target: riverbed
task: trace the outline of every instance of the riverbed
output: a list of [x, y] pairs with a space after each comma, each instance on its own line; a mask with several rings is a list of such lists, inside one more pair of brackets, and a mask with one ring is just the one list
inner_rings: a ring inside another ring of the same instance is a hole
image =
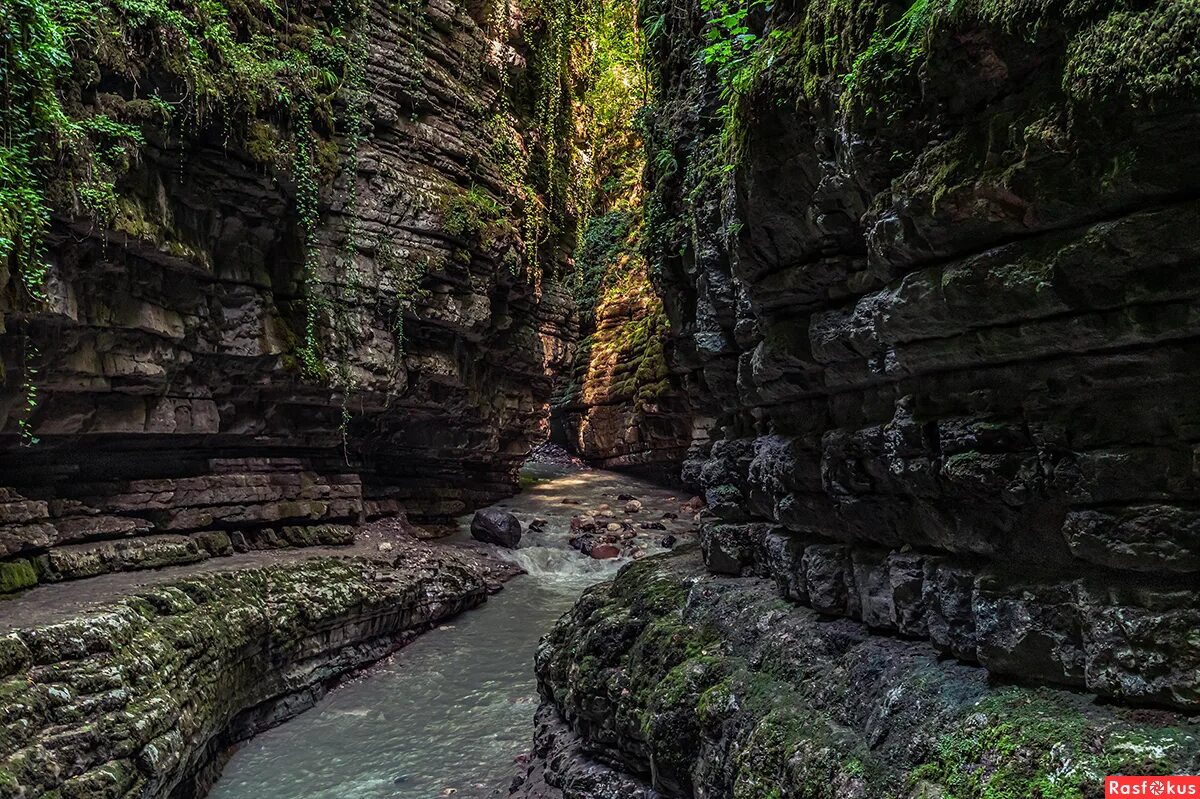
[[[631, 528], [650, 520], [662, 525], [670, 535], [689, 536], [692, 521], [675, 493], [614, 473], [539, 465], [525, 470], [526, 491], [499, 506], [515, 513], [527, 529], [519, 550], [499, 553], [528, 570], [480, 608], [418, 638], [414, 643], [332, 693], [309, 712], [244, 744], [229, 762], [210, 799], [429, 799], [442, 796], [470, 799], [505, 796], [516, 770], [515, 759], [529, 748], [537, 693], [532, 664], [538, 641], [587, 586], [611, 577], [637, 550], [636, 546], [620, 559], [596, 560], [569, 547], [571, 517], [609, 505], [612, 518]], [[661, 550], [661, 531], [642, 531], [635, 540], [647, 555]], [[636, 496], [643, 509], [625, 515], [619, 496]], [[468, 517], [461, 521], [459, 537], [467, 537]]]

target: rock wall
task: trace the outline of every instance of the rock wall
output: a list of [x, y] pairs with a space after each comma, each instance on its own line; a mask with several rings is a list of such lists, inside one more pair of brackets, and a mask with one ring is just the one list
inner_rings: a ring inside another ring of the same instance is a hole
[[931, 797], [1100, 797], [1107, 774], [1189, 774], [1200, 765], [1200, 749], [1194, 723], [1183, 714], [1098, 704], [1089, 696], [1065, 690], [999, 684], [982, 669], [947, 661], [928, 643], [874, 634], [863, 624], [780, 603], [775, 587], [766, 580], [695, 576], [702, 566], [695, 552], [644, 560], [625, 569], [613, 582], [590, 589], [543, 643], [537, 657], [538, 682], [547, 704], [540, 714], [533, 766], [518, 781], [517, 796], [599, 799], [610, 797], [777, 797], [891, 799]]
[[1175, 3], [797, 2], [752, 7], [740, 22], [756, 37], [728, 52], [715, 47], [729, 22], [693, 3], [651, 5], [644, 14], [663, 94], [653, 124], [650, 226], [680, 368], [687, 369], [691, 404], [712, 425], [685, 465], [684, 478], [704, 490], [715, 519], [705, 535], [709, 569], [725, 573], [771, 573], [789, 598], [827, 615], [857, 618], [875, 631], [932, 641], [941, 651], [999, 674], [1072, 686], [1126, 701], [1200, 708], [1200, 649], [1192, 632], [1200, 622], [1197, 441], [1199, 357], [1195, 306], [1199, 281], [1200, 90], [1193, 76], [1200, 16]]
[[613, 277], [594, 307], [581, 311], [580, 337], [574, 362], [552, 406], [551, 437], [577, 455], [603, 468], [635, 469], [673, 478], [691, 443], [691, 419], [687, 403], [667, 362], [668, 326], [662, 303], [647, 273], [644, 260], [634, 253], [623, 253], [605, 265]]
[[486, 600], [486, 579], [477, 566], [454, 554], [406, 550], [399, 563], [323, 559], [197, 576], [140, 590], [119, 602], [56, 622], [8, 631], [0, 639], [0, 795], [8, 799], [44, 796], [183, 799], [204, 795], [230, 747], [309, 708], [345, 674], [381, 659], [432, 625]]
[[[141, 121], [141, 144], [115, 183], [110, 217], [83, 214], [77, 203], [57, 203], [46, 240], [45, 302], [29, 302], [16, 269], [3, 272], [5, 329], [0, 338], [6, 376], [0, 403], [0, 591], [75, 574], [56, 565], [55, 553], [68, 547], [103, 570], [194, 559], [204, 547], [197, 534], [238, 532], [250, 544], [289, 538], [288, 530], [352, 522], [405, 511], [419, 519], [441, 521], [516, 489], [515, 469], [545, 431], [553, 373], [571, 360], [574, 306], [554, 280], [558, 251], [531, 239], [546, 236], [523, 222], [536, 202], [513, 172], [529, 162], [537, 143], [523, 138], [529, 103], [524, 62], [538, 32], [524, 33], [518, 15], [497, 19], [490, 8], [432, 2], [364, 5], [361, 119], [342, 109], [355, 95], [331, 99], [338, 128], [289, 146], [273, 119], [257, 120], [238, 107], [168, 124]], [[136, 120], [150, 96], [172, 98], [184, 90], [156, 63], [153, 27], [128, 34], [127, 70], [141, 69], [140, 83], [130, 84], [105, 53], [81, 53], [63, 94], [91, 114]], [[296, 152], [320, 167], [317, 223], [305, 233], [306, 189]], [[112, 554], [135, 536], [134, 548], [170, 551], [166, 559]], [[328, 20], [269, 33], [279, 42], [294, 42]], [[138, 24], [133, 14], [116, 18], [121, 27]], [[24, 381], [37, 393], [30, 413]], [[292, 146], [291, 168], [278, 166]]]

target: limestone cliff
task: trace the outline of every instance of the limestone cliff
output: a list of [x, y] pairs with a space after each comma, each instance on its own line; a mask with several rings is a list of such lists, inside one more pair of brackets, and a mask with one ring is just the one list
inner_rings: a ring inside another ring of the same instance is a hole
[[[1070, 685], [1125, 700], [1198, 707], [1199, 623], [1196, 432], [1198, 225], [1200, 92], [1193, 69], [1200, 16], [1187, 4], [919, 2], [757, 4], [731, 23], [703, 3], [653, 5], [646, 13], [664, 93], [654, 125], [657, 170], [650, 202], [676, 349], [689, 359], [691, 401], [716, 423], [685, 466], [685, 478], [703, 489], [718, 520], [706, 535], [710, 567], [723, 572], [770, 571], [790, 598], [828, 614], [858, 618], [875, 630], [931, 640], [945, 652], [998, 673]], [[721, 50], [728, 24], [746, 27], [744, 44]]]
[[634, 2], [580, 3], [573, 70], [581, 76], [570, 101], [575, 124], [569, 142], [579, 153], [577, 175], [580, 224], [573, 253], [574, 271], [572, 286], [580, 323], [579, 344], [573, 362], [564, 369], [553, 403], [551, 433], [554, 440], [588, 461], [605, 467], [643, 469], [662, 477], [674, 477], [691, 440], [691, 415], [676, 372], [671, 367], [669, 325], [651, 266], [645, 259], [644, 178], [646, 159], [643, 111], [653, 83], [643, 57], [645, 44]]
[[518, 795], [565, 797], [1102, 797], [1104, 775], [1192, 773], [1198, 767], [1194, 713], [1200, 704], [1197, 426], [1200, 153], [1194, 145], [1200, 126], [1200, 12], [1187, 2], [781, 1], [644, 3], [643, 20], [660, 92], [649, 123], [648, 254], [669, 320], [671, 359], [700, 432], [682, 473], [708, 499], [701, 568], [691, 554], [629, 567], [614, 583], [590, 591], [545, 641], [537, 659], [542, 695], [534, 762]]
[[[46, 79], [66, 121], [30, 132], [42, 177], [25, 176], [45, 197], [4, 203], [6, 214], [42, 209], [51, 217], [35, 243], [16, 235], [1, 297], [5, 383], [0, 399], [0, 591], [23, 587], [35, 577], [57, 579], [105, 570], [192, 560], [212, 554], [196, 533], [232, 533], [249, 546], [316, 538], [302, 528], [399, 513], [439, 522], [516, 488], [515, 468], [545, 430], [553, 373], [570, 359], [575, 310], [559, 282], [563, 254], [554, 232], [572, 223], [541, 191], [545, 145], [534, 122], [540, 90], [558, 79], [535, 61], [551, 26], [537, 11], [432, 0], [428, 3], [302, 4], [284, 14], [271, 3], [232, 6], [210, 21], [215, 6], [155, 3], [136, 8], [120, 2], [65, 4], [49, 22], [12, 6], [22, 36], [58, 35], [74, 61]], [[115, 38], [88, 37], [68, 15], [85, 7]], [[39, 153], [62, 153], [49, 166]]]

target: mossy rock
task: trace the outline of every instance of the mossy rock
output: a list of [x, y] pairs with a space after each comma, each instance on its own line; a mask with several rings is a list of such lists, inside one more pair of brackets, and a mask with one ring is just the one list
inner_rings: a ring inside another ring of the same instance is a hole
[[14, 561], [0, 562], [0, 594], [8, 594], [27, 589], [36, 585], [38, 581], [37, 574], [33, 566], [28, 560], [20, 559]]

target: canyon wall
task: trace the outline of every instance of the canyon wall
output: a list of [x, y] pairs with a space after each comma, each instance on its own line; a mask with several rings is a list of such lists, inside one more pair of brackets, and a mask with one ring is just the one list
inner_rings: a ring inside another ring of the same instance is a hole
[[772, 573], [787, 596], [827, 614], [856, 618], [882, 632], [931, 640], [946, 653], [998, 673], [1080, 687], [1123, 700], [1200, 707], [1200, 647], [1191, 631], [1200, 623], [1197, 445], [1199, 342], [1195, 310], [1199, 272], [1200, 92], [1193, 73], [1200, 16], [1175, 4], [948, 4], [929, 1], [912, 4], [795, 2], [750, 9], [743, 22], [757, 39], [739, 63], [696, 34], [722, 24], [693, 4], [648, 9], [663, 92], [652, 144], [672, 167], [654, 174], [651, 225], [665, 225], [659, 257], [677, 349], [689, 359], [692, 403], [714, 420], [707, 443], [691, 452], [683, 476], [704, 491], [715, 518], [705, 541], [710, 569]]
[[580, 308], [580, 335], [575, 357], [552, 404], [551, 439], [598, 467], [642, 471], [660, 478], [675, 479], [692, 438], [690, 409], [680, 386], [680, 375], [672, 371], [669, 360], [670, 332], [662, 301], [655, 288], [641, 250], [642, 223], [640, 207], [612, 211], [590, 222], [577, 255], [581, 271], [600, 273], [595, 301]]
[[[516, 489], [515, 470], [546, 428], [553, 373], [570, 361], [576, 323], [573, 303], [558, 281], [563, 256], [554, 231], [571, 223], [539, 203], [532, 65], [547, 22], [527, 14], [435, 0], [428, 3], [376, 3], [356, 8], [305, 3], [287, 19], [239, 8], [202, 33], [203, 8], [177, 16], [152, 4], [144, 17], [121, 6], [99, 6], [117, 32], [116, 52], [77, 40], [72, 66], [55, 87], [75, 125], [120, 157], [50, 174], [45, 189], [52, 215], [39, 251], [50, 264], [44, 277], [21, 274], [12, 258], [2, 276], [4, 382], [0, 403], [0, 591], [103, 571], [189, 561], [230, 550], [226, 535], [243, 548], [325, 539], [330, 526], [399, 513], [438, 523]], [[99, 212], [87, 203], [92, 172], [110, 167], [109, 196]], [[172, 47], [187, 37], [209, 59], [179, 70]], [[279, 85], [241, 87], [268, 54]]]
[[645, 2], [642, 15], [659, 90], [649, 126], [647, 249], [669, 320], [672, 359], [698, 432], [682, 474], [708, 501], [698, 558], [685, 553], [630, 566], [613, 584], [592, 589], [544, 642], [536, 661], [544, 704], [522, 796], [943, 797], [1104, 795], [1103, 775], [1194, 773], [1198, 760], [1194, 714], [1200, 706], [1200, 541], [1197, 537], [1200, 341], [1195, 312], [1200, 274], [1199, 13], [1181, 3], [788, 0], [772, 3]]

